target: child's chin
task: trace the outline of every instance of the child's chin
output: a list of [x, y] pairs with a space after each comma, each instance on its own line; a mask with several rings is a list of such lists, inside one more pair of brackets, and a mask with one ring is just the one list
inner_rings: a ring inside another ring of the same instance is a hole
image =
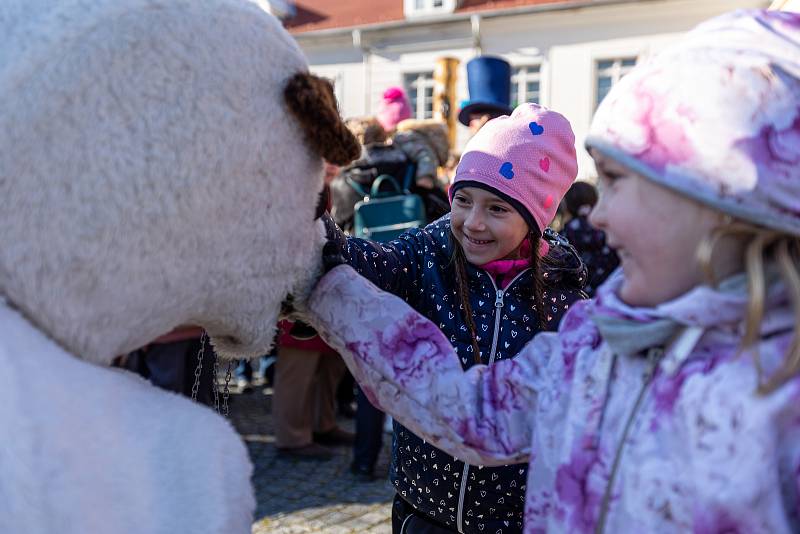
[[663, 302], [656, 293], [645, 284], [638, 283], [634, 280], [631, 281], [625, 280], [622, 284], [618, 293], [620, 300], [629, 306], [634, 307], [651, 308]]
[[627, 279], [625, 279], [619, 289], [618, 296], [624, 303], [630, 306], [641, 306], [641, 296], [639, 291], [637, 291], [635, 284], [631, 284]]
[[484, 255], [480, 255], [472, 254], [466, 251], [465, 252], [465, 257], [468, 262], [476, 266], [480, 266], [491, 261], [484, 258]]

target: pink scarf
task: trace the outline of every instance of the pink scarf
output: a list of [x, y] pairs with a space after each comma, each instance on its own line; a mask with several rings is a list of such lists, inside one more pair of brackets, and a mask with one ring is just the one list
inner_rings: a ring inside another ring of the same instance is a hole
[[515, 276], [530, 266], [530, 260], [531, 246], [529, 240], [525, 239], [522, 243], [519, 250], [521, 258], [517, 259], [501, 259], [492, 261], [480, 266], [480, 267], [488, 272], [493, 278], [501, 289], [505, 289]]

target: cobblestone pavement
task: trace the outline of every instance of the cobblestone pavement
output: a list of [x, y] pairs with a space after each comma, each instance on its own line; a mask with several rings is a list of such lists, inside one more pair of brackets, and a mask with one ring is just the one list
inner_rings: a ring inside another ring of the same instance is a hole
[[[376, 481], [368, 483], [356, 481], [348, 471], [353, 452], [351, 447], [337, 447], [335, 459], [327, 462], [299, 461], [279, 456], [275, 446], [271, 410], [271, 389], [256, 388], [252, 393], [231, 395], [230, 404], [231, 419], [247, 445], [254, 468], [253, 482], [257, 501], [256, 520], [253, 526], [253, 534], [327, 533], [334, 534], [387, 534], [391, 532], [390, 503], [393, 492], [387, 480], [391, 436], [384, 434], [384, 446], [375, 472], [381, 477]], [[353, 431], [353, 421], [340, 418], [340, 427]]]

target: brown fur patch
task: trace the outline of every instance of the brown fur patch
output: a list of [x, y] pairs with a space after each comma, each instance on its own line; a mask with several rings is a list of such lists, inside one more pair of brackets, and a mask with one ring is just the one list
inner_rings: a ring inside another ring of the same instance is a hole
[[301, 125], [306, 141], [312, 150], [331, 163], [342, 166], [346, 165], [360, 156], [361, 150], [359, 143], [345, 125], [339, 113], [332, 82], [309, 73], [297, 73], [288, 80], [284, 90], [284, 98], [289, 110]]

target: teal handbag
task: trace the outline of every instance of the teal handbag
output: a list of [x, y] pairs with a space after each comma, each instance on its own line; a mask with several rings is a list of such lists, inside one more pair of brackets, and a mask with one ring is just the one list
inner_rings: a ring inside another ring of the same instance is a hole
[[[426, 221], [424, 204], [420, 196], [410, 193], [407, 186], [402, 190], [394, 178], [389, 175], [381, 175], [375, 179], [368, 194], [356, 181], [349, 184], [365, 198], [356, 204], [354, 210], [354, 236], [380, 242], [385, 242], [394, 239], [409, 229], [424, 226]], [[380, 190], [387, 184], [391, 186], [391, 190], [385, 191]]]

